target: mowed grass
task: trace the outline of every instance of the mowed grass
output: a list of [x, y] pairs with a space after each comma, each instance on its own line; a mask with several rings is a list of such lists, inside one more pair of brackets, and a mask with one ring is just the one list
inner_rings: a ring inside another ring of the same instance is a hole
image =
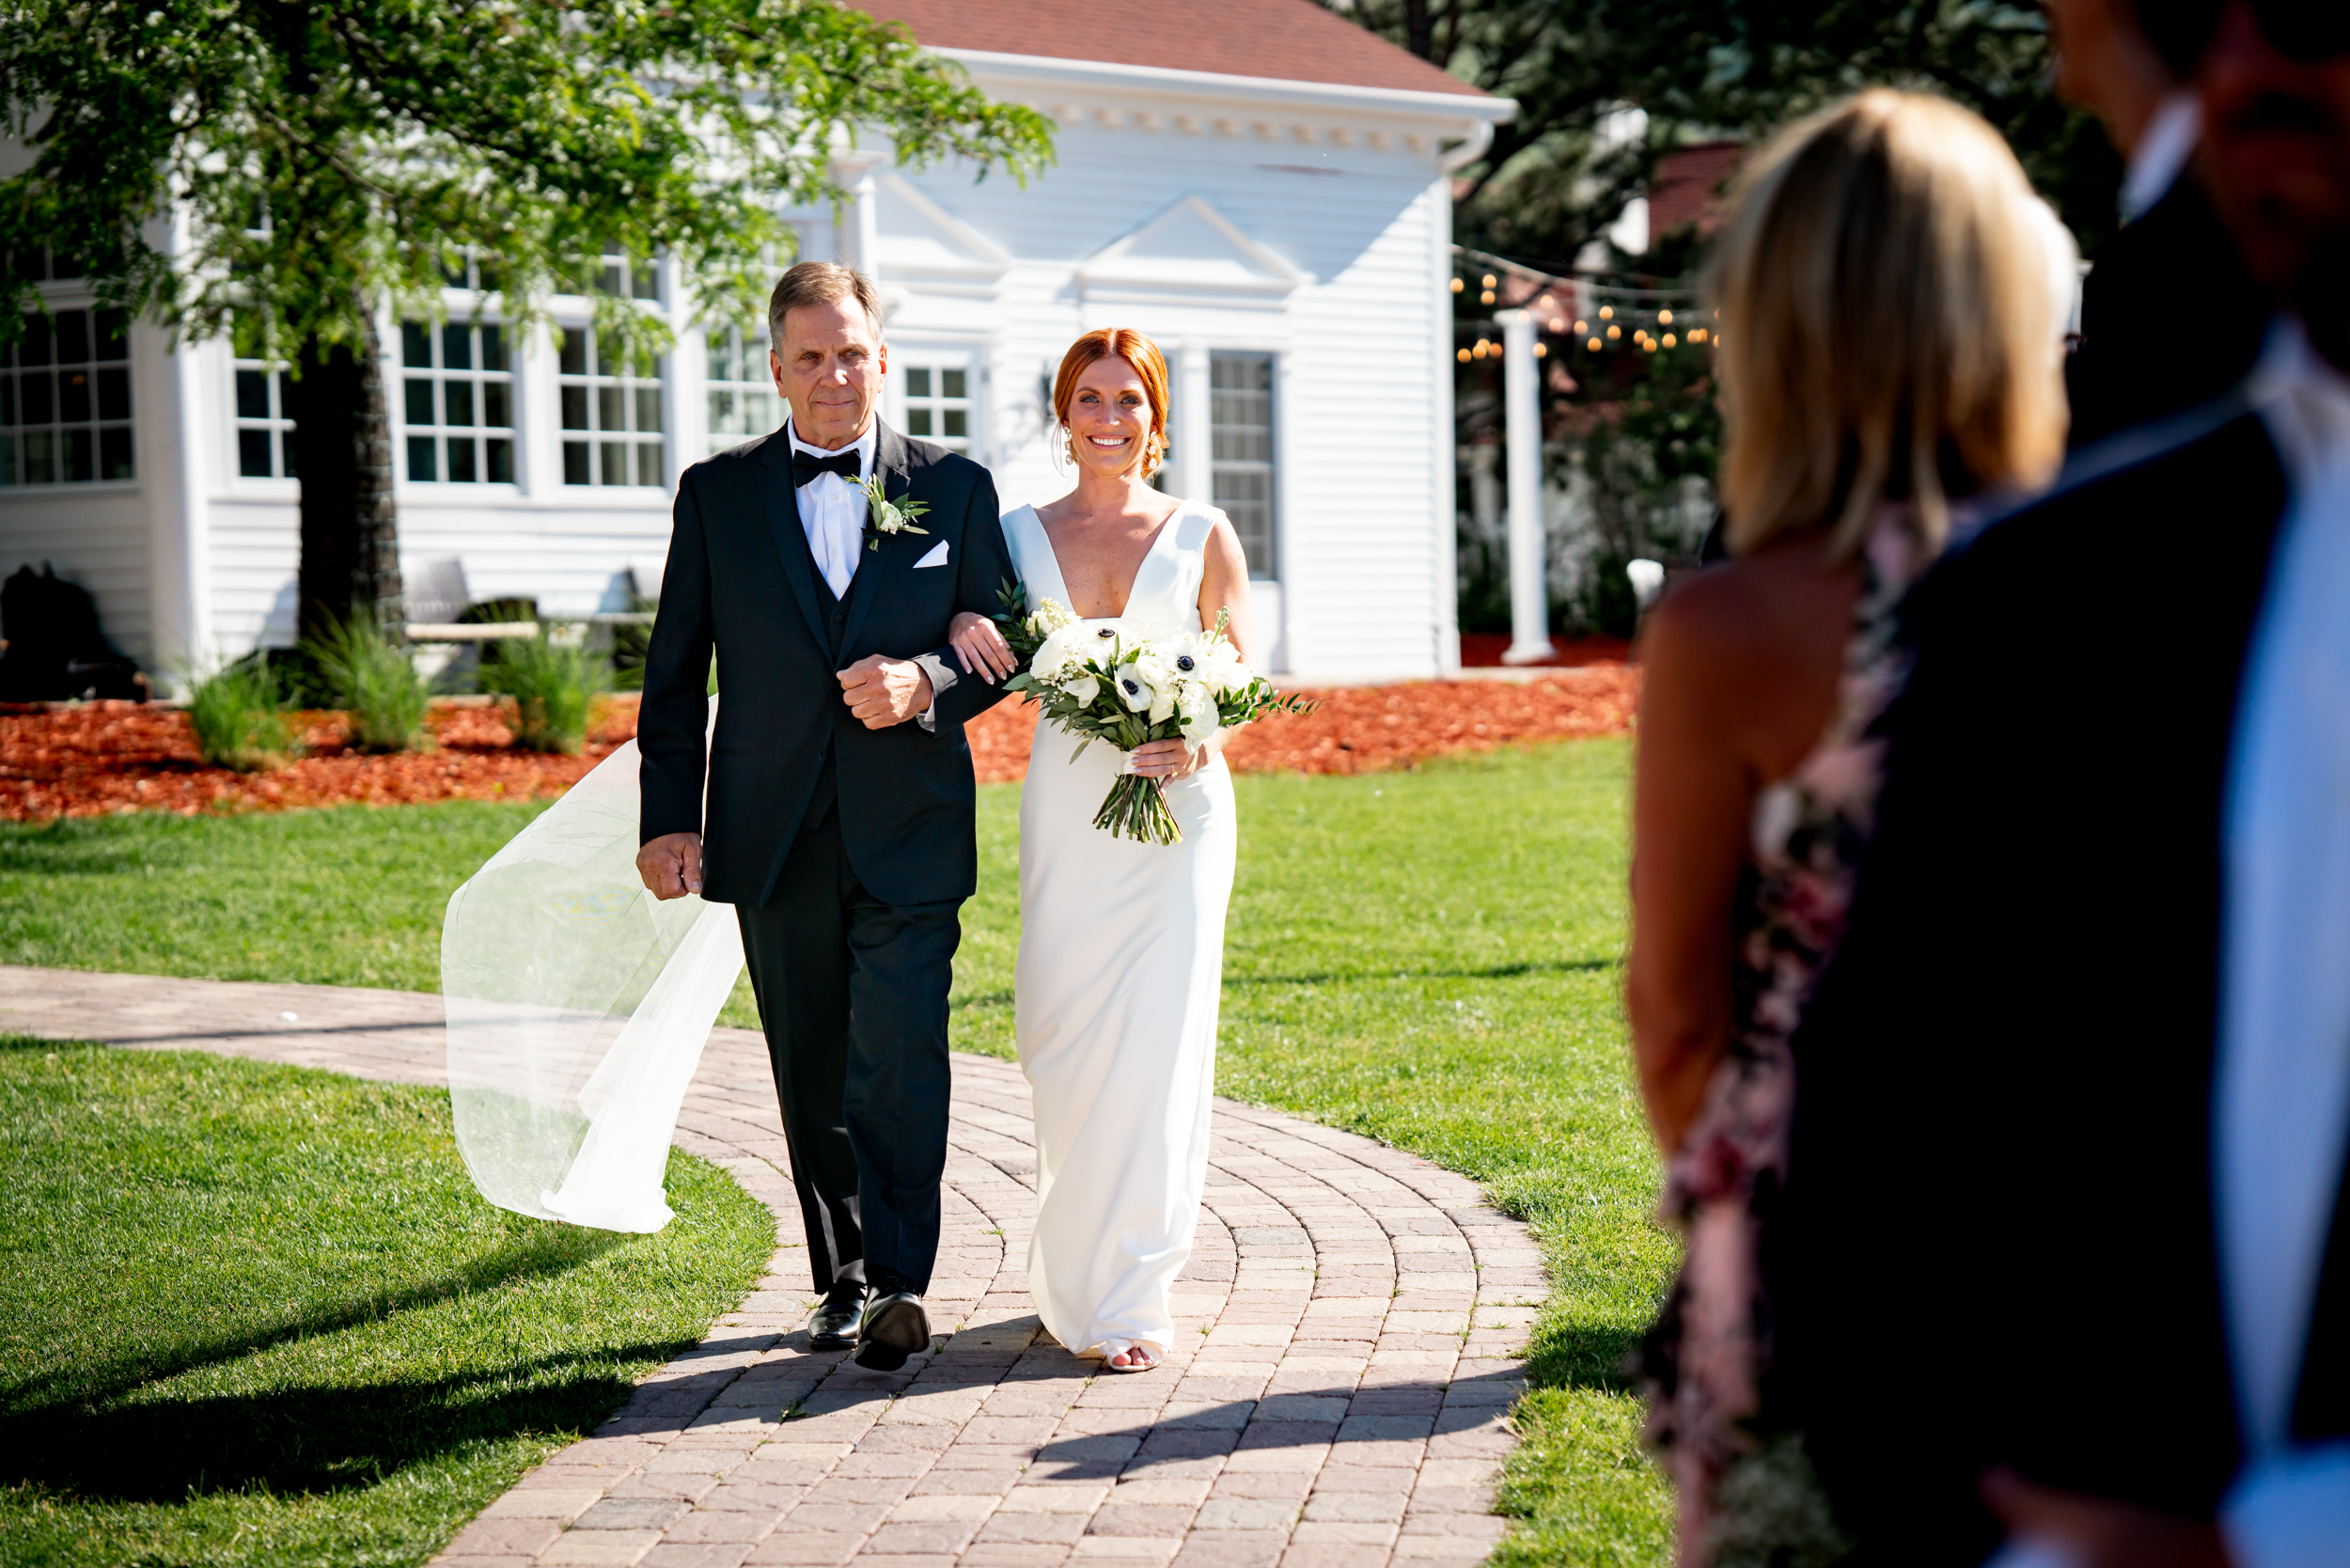
[[[1242, 859], [1229, 926], [1218, 1090], [1382, 1138], [1470, 1175], [1534, 1228], [1548, 1252], [1553, 1294], [1532, 1341], [1535, 1388], [1516, 1413], [1528, 1440], [1510, 1468], [1503, 1504], [1526, 1521], [1496, 1560], [1501, 1563], [1662, 1564], [1670, 1559], [1668, 1490], [1637, 1448], [1638, 1407], [1620, 1372], [1668, 1275], [1674, 1246], [1648, 1218], [1658, 1173], [1630, 1078], [1620, 1003], [1628, 745], [1586, 740], [1443, 760], [1412, 772], [1346, 777], [1241, 776]], [[75, 966], [434, 989], [438, 957], [416, 932], [435, 932], [446, 894], [539, 808], [520, 805], [349, 809], [268, 818], [122, 820], [0, 831], [0, 958]], [[1018, 941], [1016, 786], [979, 791], [980, 892], [965, 908], [953, 1005], [959, 1048], [1010, 1056], [1012, 963]], [[106, 936], [108, 901], [137, 890], [150, 901], [115, 944]], [[744, 985], [723, 1021], [756, 1027]], [[302, 922], [310, 935], [273, 934]]]
[[458, 1162], [445, 1092], [191, 1053], [150, 1053], [0, 1037], [0, 1560], [14, 1565], [413, 1564], [422, 1561], [525, 1470], [625, 1402], [637, 1379], [692, 1343], [756, 1281], [775, 1246], [772, 1216], [713, 1165], [673, 1152], [666, 1184], [679, 1217], [659, 1235], [624, 1236], [529, 1219], [484, 1204]]

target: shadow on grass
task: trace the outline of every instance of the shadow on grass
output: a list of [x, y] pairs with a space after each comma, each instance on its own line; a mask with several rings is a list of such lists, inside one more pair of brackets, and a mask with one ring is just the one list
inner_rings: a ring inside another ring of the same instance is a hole
[[[103, 1363], [64, 1367], [28, 1378], [8, 1390], [0, 1425], [0, 1454], [30, 1453], [13, 1439], [32, 1435], [38, 1420], [57, 1420], [62, 1410], [99, 1410], [143, 1386], [260, 1353], [289, 1341], [326, 1335], [467, 1294], [488, 1293], [524, 1279], [560, 1274], [580, 1266], [628, 1239], [616, 1233], [549, 1224], [431, 1280], [401, 1290], [365, 1294], [318, 1307], [273, 1324]], [[149, 1412], [157, 1417], [179, 1406], [156, 1405]]]
[[1411, 967], [1398, 972], [1330, 971], [1303, 974], [1225, 974], [1224, 987], [1306, 985], [1460, 979], [1465, 980], [1507, 980], [1540, 974], [1562, 974], [1613, 971], [1622, 966], [1621, 958], [1525, 961], [1480, 967], [1433, 968]]
[[634, 1383], [613, 1368], [669, 1355], [676, 1345], [637, 1344], [570, 1353], [431, 1380], [295, 1387], [248, 1394], [118, 1405], [98, 1410], [66, 1402], [0, 1419], [0, 1451], [15, 1458], [0, 1475], [91, 1500], [172, 1503], [197, 1493], [245, 1492], [297, 1496], [368, 1486], [408, 1466], [462, 1447], [525, 1435], [587, 1431], [628, 1398]]
[[1611, 1325], [1564, 1324], [1543, 1326], [1527, 1347], [1527, 1376], [1529, 1387], [1581, 1388], [1622, 1393], [1632, 1388], [1637, 1373], [1643, 1329]]

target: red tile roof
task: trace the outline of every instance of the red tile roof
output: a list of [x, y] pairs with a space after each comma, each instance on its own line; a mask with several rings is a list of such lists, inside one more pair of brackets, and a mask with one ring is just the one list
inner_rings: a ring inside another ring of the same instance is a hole
[[1695, 224], [1701, 235], [1710, 235], [1721, 221], [1723, 187], [1737, 168], [1747, 149], [1742, 142], [1723, 141], [1693, 145], [1665, 154], [1659, 161], [1650, 190], [1650, 233], [1657, 238], [1684, 225]]
[[1308, 0], [1159, 0], [1155, 5], [1111, 9], [1082, 0], [849, 0], [874, 17], [905, 22], [924, 46], [1183, 70], [1272, 79], [1483, 97], [1482, 91]]

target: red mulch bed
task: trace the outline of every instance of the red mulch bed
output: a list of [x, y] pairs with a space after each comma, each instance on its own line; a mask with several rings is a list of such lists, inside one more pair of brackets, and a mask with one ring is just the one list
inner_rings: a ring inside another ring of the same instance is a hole
[[[98, 702], [48, 713], [0, 713], [0, 818], [24, 822], [138, 810], [265, 810], [356, 803], [393, 805], [454, 799], [511, 800], [556, 796], [634, 732], [635, 698], [602, 704], [588, 745], [579, 758], [520, 752], [494, 707], [435, 708], [430, 721], [439, 745], [431, 752], [373, 757], [345, 750], [346, 727], [338, 713], [303, 713], [312, 755], [283, 769], [245, 776], [203, 763], [183, 713], [125, 702]], [[1438, 752], [1490, 749], [1509, 743], [1629, 732], [1638, 691], [1638, 669], [1623, 663], [1592, 663], [1524, 682], [1471, 681], [1336, 689], [1306, 693], [1323, 704], [1313, 714], [1273, 716], [1235, 736], [1225, 755], [1236, 771], [1352, 774], [1404, 767]], [[983, 783], [1024, 777], [1033, 720], [1025, 703], [1001, 702], [967, 729], [978, 776]]]

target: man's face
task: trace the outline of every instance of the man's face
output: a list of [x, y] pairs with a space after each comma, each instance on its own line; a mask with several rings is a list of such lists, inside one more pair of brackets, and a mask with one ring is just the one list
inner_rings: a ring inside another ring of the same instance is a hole
[[886, 373], [886, 350], [870, 315], [852, 294], [836, 301], [793, 307], [785, 314], [783, 339], [769, 354], [776, 387], [791, 407], [793, 430], [801, 441], [831, 451], [857, 441], [869, 426]]
[[2350, 302], [2342, 298], [2350, 276], [2350, 53], [2308, 62], [2291, 59], [2269, 43], [2249, 8], [2237, 0], [2229, 6], [2197, 74], [2205, 112], [2212, 192], [2249, 268], [2282, 302], [2301, 311], [2321, 352], [2338, 365], [2350, 366]]

